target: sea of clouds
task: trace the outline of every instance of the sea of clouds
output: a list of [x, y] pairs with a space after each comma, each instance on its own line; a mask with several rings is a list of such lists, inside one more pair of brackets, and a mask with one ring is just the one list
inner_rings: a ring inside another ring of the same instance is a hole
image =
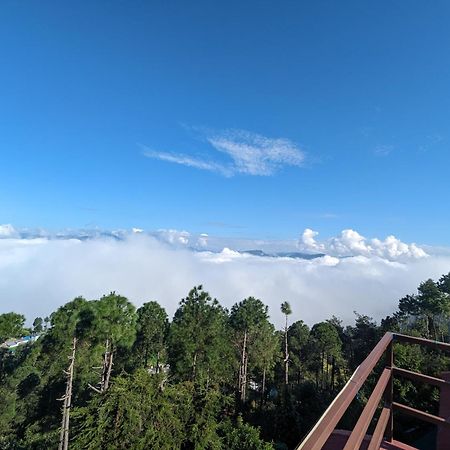
[[[158, 300], [172, 316], [179, 302], [194, 285], [201, 284], [227, 308], [249, 295], [258, 297], [269, 305], [271, 318], [276, 325], [281, 326], [282, 320], [279, 305], [286, 300], [291, 303], [293, 311], [292, 320], [302, 319], [310, 325], [335, 315], [349, 323], [353, 321], [355, 311], [369, 315], [379, 320], [395, 310], [399, 298], [415, 291], [418, 284], [429, 277], [435, 279], [450, 271], [450, 254], [447, 249], [436, 249], [403, 243], [391, 235], [384, 239], [367, 239], [353, 230], [344, 230], [339, 236], [323, 241], [317, 241], [317, 232], [307, 228], [297, 241], [276, 242], [227, 240], [202, 235], [192, 235], [186, 231], [166, 230], [150, 233], [138, 229], [128, 232], [70, 232], [54, 235], [41, 231], [17, 230], [8, 224], [0, 227], [0, 312], [16, 311], [25, 314], [29, 321], [35, 317], [48, 315], [59, 306], [79, 295], [91, 300], [113, 291], [126, 296], [137, 306], [148, 300]], [[313, 259], [282, 257], [256, 256], [238, 250], [282, 247], [286, 250], [289, 245], [296, 246], [297, 251], [323, 254]]]

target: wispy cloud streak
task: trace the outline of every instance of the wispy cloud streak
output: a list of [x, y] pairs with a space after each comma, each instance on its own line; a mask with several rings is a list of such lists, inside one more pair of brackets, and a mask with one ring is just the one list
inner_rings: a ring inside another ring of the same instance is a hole
[[[202, 140], [206, 141], [215, 152], [209, 152], [207, 157], [193, 157], [189, 155], [178, 153], [156, 151], [146, 148], [143, 154], [147, 157], [161, 160], [199, 169], [215, 172], [228, 177], [238, 174], [258, 176], [269, 176], [273, 175], [286, 166], [297, 167], [303, 167], [305, 160], [305, 153], [291, 140], [283, 138], [270, 138], [243, 130], [228, 130], [221, 132], [214, 132], [208, 131], [202, 133]], [[225, 155], [227, 160], [219, 160], [217, 151]]]
[[390, 155], [393, 151], [394, 150], [394, 146], [392, 145], [385, 144], [381, 145], [377, 145], [374, 150], [375, 157], [376, 156], [381, 157], [385, 157]]
[[304, 164], [305, 157], [304, 153], [290, 140], [281, 138], [273, 139], [256, 134], [241, 130], [233, 130], [221, 134], [217, 134], [206, 139], [215, 149], [224, 153], [232, 158], [234, 166], [236, 172], [252, 175], [261, 175], [265, 176], [272, 175], [284, 166], [293, 166], [300, 167]]
[[210, 161], [203, 160], [199, 158], [194, 158], [188, 155], [157, 151], [146, 149], [143, 154], [147, 157], [186, 166], [208, 171], [216, 172], [228, 177], [233, 175], [233, 171], [229, 168], [224, 165]]

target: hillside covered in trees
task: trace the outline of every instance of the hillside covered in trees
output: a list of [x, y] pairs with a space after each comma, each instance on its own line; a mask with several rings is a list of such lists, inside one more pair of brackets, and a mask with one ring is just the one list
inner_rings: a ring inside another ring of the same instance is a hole
[[[63, 398], [71, 377], [70, 449], [159, 449], [264, 450], [293, 448], [310, 429], [352, 373], [386, 331], [395, 331], [448, 342], [450, 318], [450, 273], [436, 281], [428, 280], [419, 285], [418, 291], [399, 300], [398, 310], [377, 324], [373, 319], [361, 313], [356, 313], [355, 324], [344, 327], [338, 317], [332, 317], [310, 327], [300, 320], [293, 322], [289, 318], [296, 305], [280, 301], [280, 308], [285, 317], [283, 328], [278, 331], [270, 321], [268, 308], [261, 300], [251, 297], [238, 302], [229, 311], [200, 286], [194, 287], [181, 302], [171, 321], [163, 307], [153, 300], [136, 309], [124, 296], [112, 293], [96, 301], [77, 298], [62, 306], [48, 318], [35, 318], [32, 329], [26, 329], [24, 316], [14, 313], [0, 314], [0, 342], [29, 334], [41, 336], [33, 343], [0, 350], [0, 449], [58, 449], [62, 419]], [[449, 359], [430, 350], [396, 344], [396, 365], [432, 375], [449, 368]], [[396, 386], [395, 395], [404, 402], [436, 413], [439, 395], [435, 388], [405, 382]], [[401, 417], [397, 429], [405, 442], [427, 433], [429, 429]], [[351, 423], [368, 396], [362, 391], [342, 424]], [[69, 370], [73, 361], [73, 377]]]

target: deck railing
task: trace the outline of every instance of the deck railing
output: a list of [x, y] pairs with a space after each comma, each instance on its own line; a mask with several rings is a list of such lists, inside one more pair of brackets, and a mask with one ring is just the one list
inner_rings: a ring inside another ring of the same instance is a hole
[[375, 428], [369, 443], [368, 450], [378, 450], [382, 442], [393, 442], [393, 414], [394, 410], [443, 427], [450, 427], [450, 421], [445, 418], [433, 415], [393, 401], [393, 377], [398, 376], [412, 380], [428, 383], [441, 388], [449, 388], [450, 382], [441, 379], [399, 368], [394, 366], [393, 342], [398, 342], [412, 344], [417, 344], [450, 353], [450, 344], [411, 336], [387, 332], [367, 357], [356, 370], [313, 428], [303, 441], [297, 446], [296, 450], [320, 450], [327, 441], [358, 392], [381, 358], [385, 355], [385, 366], [364, 408], [343, 449], [348, 450], [358, 449], [365, 438], [367, 431], [382, 398], [384, 403]]

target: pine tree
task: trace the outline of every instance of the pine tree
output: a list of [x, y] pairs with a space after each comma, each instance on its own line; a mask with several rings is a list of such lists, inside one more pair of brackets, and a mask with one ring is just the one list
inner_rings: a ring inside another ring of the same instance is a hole
[[234, 305], [231, 310], [230, 317], [230, 324], [234, 332], [234, 341], [239, 354], [239, 363], [238, 384], [237, 388], [241, 401], [246, 401], [249, 369], [249, 359], [258, 340], [258, 329], [268, 322], [268, 307], [259, 300], [253, 297], [249, 297]]
[[171, 371], [177, 381], [192, 381], [208, 387], [214, 384], [222, 383], [228, 380], [231, 367], [230, 357], [231, 353], [227, 323], [227, 314], [216, 299], [212, 299], [207, 292], [203, 290], [202, 286], [192, 288], [187, 297], [181, 300], [180, 305], [175, 314], [170, 328], [169, 343], [169, 360]]
[[285, 385], [287, 386], [289, 382], [289, 360], [288, 337], [288, 317], [292, 312], [290, 305], [287, 301], [286, 301], [281, 304], [281, 311], [285, 316], [285, 328], [284, 332], [285, 348], [285, 356], [284, 360], [285, 368]]
[[159, 368], [161, 360], [166, 348], [166, 343], [169, 327], [168, 317], [166, 311], [155, 301], [144, 303], [137, 311], [137, 332], [136, 341], [133, 348], [133, 352], [138, 355], [141, 364], [146, 368], [150, 359], [156, 367], [156, 372], [159, 372]]

